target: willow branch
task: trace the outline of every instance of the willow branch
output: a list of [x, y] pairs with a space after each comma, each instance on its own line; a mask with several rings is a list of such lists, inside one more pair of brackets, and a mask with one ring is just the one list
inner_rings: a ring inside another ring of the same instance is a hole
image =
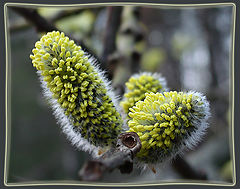
[[28, 21], [32, 23], [36, 28], [38, 32], [49, 32], [57, 29], [54, 25], [38, 14], [37, 10], [35, 9], [30, 9], [19, 7], [11, 7], [14, 11], [18, 13], [22, 16]]
[[[50, 32], [54, 30], [56, 31], [60, 31], [59, 29], [54, 26], [52, 22], [50, 22], [40, 15], [39, 14], [36, 9], [25, 8], [21, 7], [11, 7], [13, 10], [22, 16], [28, 21], [33, 24], [38, 32]], [[83, 41], [82, 41], [75, 39], [69, 35], [67, 34], [65, 35], [69, 36], [73, 40], [79, 45], [81, 45], [82, 48], [88, 52], [93, 55], [92, 51], [87, 48]], [[96, 57], [96, 55], [93, 56]]]
[[95, 181], [101, 179], [105, 172], [110, 172], [117, 168], [119, 169], [121, 173], [131, 173], [133, 169], [133, 159], [137, 153], [138, 152], [140, 151], [141, 147], [141, 142], [138, 135], [134, 132], [129, 132], [127, 133], [123, 133], [119, 135], [117, 142], [116, 148], [110, 150], [103, 154], [99, 159], [95, 160], [88, 161], [79, 172], [79, 176], [81, 180], [88, 181]]
[[122, 7], [108, 7], [107, 12], [108, 10], [108, 15], [106, 27], [104, 37], [104, 47], [101, 59], [102, 68], [105, 69], [109, 70], [108, 76], [110, 80], [113, 77], [114, 69], [117, 66], [115, 65], [111, 65], [111, 62], [110, 57], [116, 50], [116, 35], [120, 25], [121, 21], [121, 19]]
[[92, 10], [90, 11], [96, 14], [102, 9], [98, 8], [93, 8], [89, 9], [83, 8], [85, 9], [78, 8], [80, 9], [76, 9], [67, 11], [66, 10], [60, 11], [55, 15], [51, 18], [51, 22], [53, 23], [61, 19], [76, 15], [77, 15], [83, 12], [83, 11]]
[[[85, 9], [75, 9], [77, 10], [65, 11], [60, 11], [55, 15], [52, 17], [48, 19], [48, 24], [53, 25], [54, 22], [55, 24], [55, 22], [64, 18], [70, 17], [76, 15], [80, 13], [84, 10], [87, 10]], [[10, 31], [13, 32], [22, 30], [26, 29], [30, 27], [30, 24], [28, 23], [24, 23], [18, 24], [20, 23], [16, 23], [11, 26], [10, 27]], [[20, 11], [19, 13], [21, 14]]]

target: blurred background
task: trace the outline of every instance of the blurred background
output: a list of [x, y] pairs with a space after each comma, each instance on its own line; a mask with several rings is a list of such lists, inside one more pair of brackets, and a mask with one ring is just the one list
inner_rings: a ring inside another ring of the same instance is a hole
[[[78, 181], [78, 171], [89, 157], [86, 153], [76, 150], [66, 139], [56, 122], [48, 103], [43, 97], [38, 77], [29, 57], [36, 41], [40, 38], [43, 33], [56, 29], [64, 32], [100, 60], [102, 68], [107, 71], [107, 76], [112, 82], [117, 94], [122, 96], [124, 92], [124, 84], [132, 74], [142, 71], [159, 72], [165, 77], [171, 90], [194, 90], [204, 93], [210, 102], [211, 112], [210, 125], [207, 134], [199, 145], [193, 150], [185, 152], [182, 157], [186, 163], [198, 172], [206, 175], [207, 181], [200, 182], [233, 182], [232, 168], [231, 129], [231, 72], [233, 13], [232, 6], [200, 7], [193, 7], [183, 8], [178, 7], [146, 6], [142, 7], [128, 6], [109, 7], [105, 6], [88, 6], [80, 7], [76, 6], [71, 8], [29, 7], [7, 7], [7, 14], [8, 20], [7, 24], [9, 44], [9, 62], [10, 73], [9, 77], [10, 95], [10, 125], [11, 129], [10, 140], [10, 150], [8, 168], [8, 183], [32, 181], [57, 181], [64, 180]], [[117, 170], [110, 174], [106, 174], [101, 182], [131, 183], [176, 181], [182, 179], [188, 181], [183, 169], [179, 168], [179, 163], [167, 162], [158, 169], [156, 174], [150, 171], [142, 172], [137, 168], [129, 175], [123, 175]]]

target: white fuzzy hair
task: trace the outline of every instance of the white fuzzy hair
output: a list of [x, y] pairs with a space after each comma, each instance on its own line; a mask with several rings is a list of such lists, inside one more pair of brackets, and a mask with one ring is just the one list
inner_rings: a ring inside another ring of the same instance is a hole
[[[83, 138], [79, 132], [74, 131], [74, 126], [72, 125], [70, 120], [68, 116], [64, 114], [64, 110], [53, 96], [53, 94], [47, 86], [47, 82], [43, 81], [43, 76], [41, 76], [41, 71], [37, 71], [43, 90], [43, 94], [45, 98], [49, 101], [55, 117], [62, 130], [62, 131], [66, 136], [69, 141], [71, 141], [72, 145], [76, 147], [78, 150], [82, 150], [89, 153], [90, 154], [94, 157], [98, 157], [98, 152], [100, 148], [92, 144], [87, 140]], [[94, 71], [98, 73], [99, 78], [103, 81], [105, 86], [104, 86], [107, 90], [106, 96], [107, 94], [111, 99], [113, 103], [113, 104], [119, 113], [118, 99], [115, 95], [113, 91], [111, 86], [111, 82], [107, 80], [105, 76], [105, 72], [101, 70], [97, 64], [97, 60], [93, 57], [85, 52], [84, 57], [88, 57], [88, 60], [94, 68]]]
[[193, 95], [192, 99], [196, 98], [200, 99], [198, 101], [204, 102], [200, 105], [197, 105], [193, 106], [194, 110], [194, 111], [201, 112], [205, 115], [203, 117], [199, 119], [198, 117], [192, 115], [194, 121], [191, 123], [196, 126], [195, 130], [191, 132], [191, 135], [189, 135], [180, 143], [178, 147], [175, 147], [171, 153], [167, 156], [163, 156], [157, 152], [152, 156], [154, 156], [158, 157], [158, 158], [162, 156], [163, 157], [163, 161], [154, 163], [148, 162], [150, 163], [143, 162], [137, 158], [135, 160], [136, 165], [140, 168], [142, 173], [150, 166], [155, 166], [153, 167], [157, 168], [161, 167], [163, 163], [169, 162], [174, 159], [177, 155], [183, 156], [184, 152], [184, 151], [191, 150], [199, 144], [203, 138], [209, 125], [207, 121], [211, 115], [210, 110], [210, 105], [205, 96], [202, 94], [198, 92], [193, 91], [189, 91], [188, 93], [187, 91], [187, 95]]
[[205, 135], [207, 128], [209, 127], [208, 120], [211, 115], [210, 110], [210, 105], [206, 98], [202, 93], [193, 91], [190, 91], [186, 94], [188, 95], [192, 95], [194, 98], [194, 96], [198, 98], [203, 102], [202, 105], [192, 107], [196, 109], [195, 111], [200, 111], [204, 113], [204, 117], [203, 118], [198, 120], [196, 116], [193, 120], [195, 120], [193, 123], [193, 125], [197, 125], [197, 129], [192, 132], [191, 135], [192, 136], [187, 137], [187, 139], [185, 141], [186, 146], [188, 149], [192, 149], [202, 140], [204, 135]]

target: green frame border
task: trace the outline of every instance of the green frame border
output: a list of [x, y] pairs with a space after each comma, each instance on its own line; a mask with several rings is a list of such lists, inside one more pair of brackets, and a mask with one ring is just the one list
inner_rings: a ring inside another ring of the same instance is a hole
[[[5, 145], [4, 168], [4, 186], [48, 186], [52, 185], [57, 186], [94, 186], [117, 187], [122, 187], [145, 186], [179, 185], [192, 185], [215, 186], [236, 186], [236, 171], [235, 154], [234, 131], [234, 106], [235, 102], [234, 93], [235, 92], [234, 88], [235, 84], [234, 79], [234, 62], [235, 40], [236, 18], [236, 7], [235, 3], [208, 3], [186, 4], [177, 4], [155, 3], [144, 3], [122, 2], [109, 2], [105, 3], [95, 3], [73, 4], [44, 4], [22, 3], [4, 3], [4, 23], [5, 37], [6, 59], [6, 66], [5, 101], [5, 116], [6, 122], [5, 129]], [[144, 183], [140, 184], [130, 183], [125, 184], [119, 183], [87, 183], [81, 181], [77, 182], [67, 181], [60, 181], [56, 182], [48, 181], [27, 182], [15, 183], [7, 184], [8, 166], [8, 159], [7, 157], [9, 153], [10, 143], [10, 138], [9, 136], [11, 127], [8, 125], [10, 121], [8, 113], [9, 109], [8, 107], [9, 103], [8, 101], [9, 87], [8, 75], [9, 73], [9, 60], [8, 56], [9, 40], [9, 34], [7, 26], [7, 6], [25, 6], [33, 7], [31, 6], [52, 7], [61, 7], [70, 8], [74, 6], [127, 6], [125, 5], [146, 6], [158, 6], [164, 8], [168, 7], [173, 8], [203, 8], [221, 6], [232, 6], [233, 10], [232, 15], [233, 13], [232, 23], [233, 21], [232, 36], [232, 45], [230, 50], [232, 55], [230, 62], [231, 70], [230, 70], [232, 77], [232, 82], [230, 86], [231, 93], [232, 93], [230, 99], [232, 111], [231, 117], [232, 117], [231, 125], [231, 129], [230, 136], [232, 140], [232, 147], [233, 171], [233, 183], [210, 183], [202, 181], [200, 182], [181, 182], [181, 180], [178, 182], [151, 183]]]

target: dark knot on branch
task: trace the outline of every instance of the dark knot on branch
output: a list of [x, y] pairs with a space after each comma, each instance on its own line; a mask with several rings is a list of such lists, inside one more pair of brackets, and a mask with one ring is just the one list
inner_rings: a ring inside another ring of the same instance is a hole
[[139, 141], [136, 140], [139, 139], [138, 135], [134, 132], [128, 132], [130, 133], [126, 133], [120, 134], [118, 138], [120, 139], [119, 141], [125, 146], [131, 149], [135, 147], [138, 143]]
[[110, 172], [117, 168], [119, 169], [121, 173], [131, 173], [133, 169], [133, 160], [137, 153], [140, 151], [141, 147], [141, 142], [137, 133], [133, 132], [129, 132], [127, 133], [123, 133], [119, 135], [117, 142], [116, 147], [106, 152], [99, 158], [95, 160], [91, 160], [84, 164], [84, 165], [80, 171], [79, 170], [79, 175], [81, 180], [90, 181], [94, 181], [98, 180], [102, 177], [105, 172]]

